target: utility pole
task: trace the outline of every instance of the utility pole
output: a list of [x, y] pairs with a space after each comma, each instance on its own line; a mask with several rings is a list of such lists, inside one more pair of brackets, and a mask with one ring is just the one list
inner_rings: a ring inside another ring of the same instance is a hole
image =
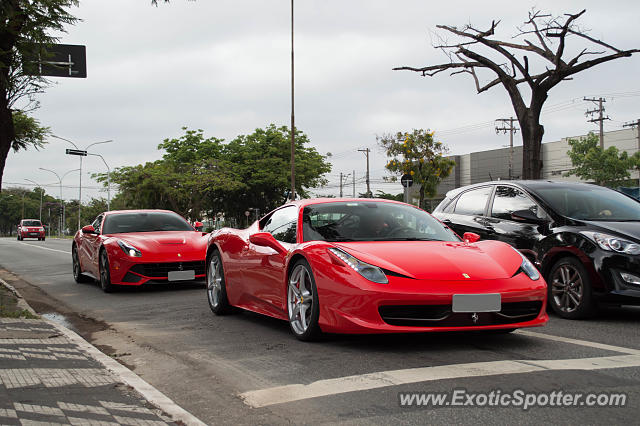
[[40, 189], [40, 202], [39, 215], [39, 219], [42, 223], [42, 209], [43, 191], [44, 191], [42, 185], [41, 185], [34, 181], [29, 179], [25, 179], [25, 180], [34, 184]]
[[291, 0], [291, 148], [290, 146], [291, 154], [291, 200], [295, 200], [295, 130], [294, 107], [294, 0]]
[[371, 199], [370, 182], [369, 161], [369, 156], [370, 150], [371, 149], [368, 148], [364, 149], [358, 149], [359, 152], [361, 152], [365, 153], [367, 165], [366, 178], [366, 182], [367, 188], [366, 197]]
[[352, 180], [353, 190], [352, 197], [354, 198], [356, 197], [356, 193], [355, 176], [355, 170], [353, 170], [352, 175]]
[[[638, 147], [638, 151], [640, 154], [640, 119], [638, 119], [634, 122], [631, 122], [623, 124], [623, 127], [635, 127], [637, 131]], [[638, 182], [639, 192], [640, 190], [640, 169], [638, 172]]]
[[349, 174], [344, 175], [341, 171], [340, 176], [340, 196], [342, 199], [343, 195], [343, 186], [347, 180], [349, 176]]
[[599, 122], [599, 137], [600, 145], [601, 149], [604, 149], [604, 139], [603, 124], [604, 120], [610, 120], [609, 116], [605, 117], [603, 114], [605, 110], [603, 104], [606, 100], [601, 97], [597, 99], [593, 98], [586, 98], [586, 97], [582, 100], [593, 102], [598, 104], [598, 108], [593, 110], [587, 110], [585, 113], [585, 117], [598, 112], [598, 118], [593, 118], [587, 121], [592, 122]]
[[[497, 122], [502, 122], [503, 127], [496, 127], [495, 129], [497, 134], [501, 131], [505, 133], [509, 132], [510, 136], [509, 163], [509, 170], [508, 174], [509, 180], [513, 179], [513, 136], [519, 129], [514, 127], [514, 121], [518, 121], [512, 117], [508, 118], [509, 119], [503, 118], [494, 120]], [[506, 126], [508, 121], [509, 127]]]

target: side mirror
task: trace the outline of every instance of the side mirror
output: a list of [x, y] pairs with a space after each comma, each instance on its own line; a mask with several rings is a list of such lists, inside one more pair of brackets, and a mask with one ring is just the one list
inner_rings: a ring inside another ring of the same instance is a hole
[[470, 232], [467, 232], [463, 234], [463, 238], [465, 242], [469, 243], [473, 243], [478, 241], [482, 238], [478, 234]]
[[288, 251], [268, 232], [260, 232], [250, 235], [249, 240], [251, 243], [257, 246], [269, 247], [281, 254], [284, 254]]
[[86, 225], [81, 229], [82, 233], [87, 234], [97, 234], [94, 227], [91, 225]]
[[196, 231], [201, 232], [203, 231], [204, 225], [202, 222], [196, 221], [193, 225]]
[[511, 218], [516, 221], [537, 224], [542, 224], [548, 221], [539, 217], [529, 209], [524, 209], [522, 210], [518, 210], [511, 213]]

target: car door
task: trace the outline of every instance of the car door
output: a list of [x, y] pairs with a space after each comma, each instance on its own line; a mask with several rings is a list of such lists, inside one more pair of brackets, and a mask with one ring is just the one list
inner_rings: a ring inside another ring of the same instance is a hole
[[537, 261], [536, 245], [543, 237], [544, 225], [517, 219], [512, 217], [512, 213], [521, 210], [527, 210], [543, 221], [548, 217], [545, 211], [521, 189], [508, 185], [497, 185], [490, 208], [490, 216], [487, 221], [487, 229], [491, 238], [506, 242], [515, 247], [532, 260]]
[[487, 217], [486, 218], [487, 205], [493, 190], [493, 186], [489, 185], [467, 190], [463, 192], [444, 209], [444, 213], [439, 216], [443, 223], [453, 229], [460, 237], [466, 232], [472, 232], [478, 234], [483, 239], [489, 238], [489, 233], [486, 227]]
[[[244, 273], [246, 284], [256, 303], [261, 304], [261, 310], [280, 316], [285, 308], [285, 290], [284, 285], [286, 278], [286, 270], [285, 266], [286, 253], [279, 253], [270, 247], [258, 246], [249, 242], [245, 256], [245, 266]], [[270, 216], [260, 221], [260, 232], [269, 232], [281, 244], [288, 250], [297, 242], [298, 206], [287, 206], [273, 212]]]
[[100, 236], [102, 223], [104, 215], [102, 214], [96, 218], [92, 224], [97, 234], [83, 233], [81, 231], [81, 243], [79, 248], [78, 246], [80, 263], [83, 270], [91, 273], [97, 277], [99, 276], [98, 263], [98, 252], [102, 241]]

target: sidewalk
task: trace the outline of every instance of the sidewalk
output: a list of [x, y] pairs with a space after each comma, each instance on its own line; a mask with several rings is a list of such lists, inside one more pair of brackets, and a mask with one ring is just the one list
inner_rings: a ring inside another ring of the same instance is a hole
[[125, 367], [98, 350], [72, 331], [52, 321], [41, 319], [26, 319], [37, 317], [31, 309], [10, 286], [0, 279], [0, 313], [4, 318], [0, 317], [0, 425], [33, 425], [56, 424], [87, 425], [136, 425], [203, 424]]

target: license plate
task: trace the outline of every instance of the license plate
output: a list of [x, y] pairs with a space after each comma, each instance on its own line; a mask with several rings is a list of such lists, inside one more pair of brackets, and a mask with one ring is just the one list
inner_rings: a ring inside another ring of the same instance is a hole
[[30, 233], [29, 234], [29, 235], [33, 236], [37, 236], [40, 235], [36, 232], [32, 232]]
[[194, 280], [195, 278], [195, 270], [185, 270], [183, 271], [169, 271], [168, 274], [168, 281]]
[[497, 293], [497, 294], [453, 294], [452, 311], [455, 312], [499, 312], [501, 309], [501, 294]]

